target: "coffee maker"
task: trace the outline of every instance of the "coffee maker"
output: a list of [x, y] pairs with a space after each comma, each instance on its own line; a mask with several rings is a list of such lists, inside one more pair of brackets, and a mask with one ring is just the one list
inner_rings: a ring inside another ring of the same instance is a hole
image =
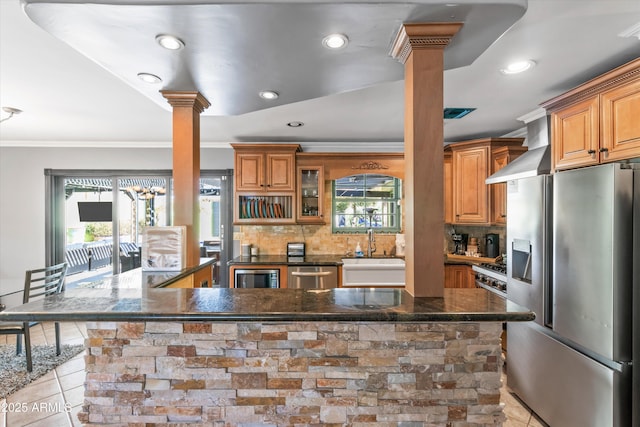
[[485, 235], [485, 256], [491, 258], [495, 258], [499, 256], [499, 235], [491, 233]]
[[454, 233], [453, 235], [452, 233], [452, 238], [454, 245], [454, 254], [463, 255], [464, 255], [467, 249], [468, 239], [468, 234], [462, 234]]

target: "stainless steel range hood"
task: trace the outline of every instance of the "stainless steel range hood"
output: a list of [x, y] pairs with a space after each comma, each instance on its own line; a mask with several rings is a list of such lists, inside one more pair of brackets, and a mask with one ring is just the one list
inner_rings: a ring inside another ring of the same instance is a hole
[[486, 184], [492, 184], [504, 182], [511, 180], [547, 174], [551, 173], [551, 152], [549, 143], [550, 139], [549, 128], [549, 116], [546, 115], [536, 120], [527, 123], [527, 132], [526, 143], [530, 149], [519, 157], [489, 177], [485, 181]]

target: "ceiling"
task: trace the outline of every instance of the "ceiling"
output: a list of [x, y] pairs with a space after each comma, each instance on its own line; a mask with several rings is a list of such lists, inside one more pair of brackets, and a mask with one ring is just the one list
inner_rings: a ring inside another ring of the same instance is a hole
[[[298, 0], [233, 2], [146, 0], [131, 1], [25, 0], [1, 0], [0, 5], [0, 106], [24, 110], [0, 124], [0, 146], [171, 147], [171, 110], [159, 90], [199, 90], [212, 104], [201, 117], [201, 146], [228, 146], [228, 142], [298, 142], [305, 151], [401, 151], [403, 138], [403, 66], [389, 55], [395, 35], [403, 22], [461, 22], [465, 23], [445, 51], [444, 107], [469, 107], [477, 109], [462, 119], [445, 120], [445, 142], [518, 133], [524, 125], [518, 118], [537, 109], [539, 104], [587, 80], [640, 56], [640, 38], [619, 36], [626, 31], [640, 31], [640, 3], [636, 0], [507, 0], [446, 2], [442, 0], [368, 2], [360, 0], [341, 2]], [[533, 59], [537, 65], [523, 74], [505, 76], [498, 70], [515, 59]], [[350, 43], [343, 49], [331, 52], [320, 45], [324, 35], [337, 32], [347, 34]], [[180, 51], [167, 51], [154, 42], [157, 33], [176, 34], [186, 45]], [[162, 77], [162, 83], [148, 85], [136, 77], [142, 71]], [[258, 97], [259, 90], [277, 90], [279, 97], [271, 102]], [[295, 120], [305, 124], [294, 129], [286, 124]]]

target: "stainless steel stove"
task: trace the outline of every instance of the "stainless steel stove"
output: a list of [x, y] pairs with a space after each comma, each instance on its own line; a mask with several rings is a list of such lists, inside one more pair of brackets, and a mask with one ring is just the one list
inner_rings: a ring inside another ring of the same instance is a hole
[[505, 298], [507, 297], [507, 282], [506, 265], [500, 264], [482, 263], [477, 265], [473, 265], [472, 268], [475, 272], [475, 278], [476, 286], [481, 287], [497, 294]]

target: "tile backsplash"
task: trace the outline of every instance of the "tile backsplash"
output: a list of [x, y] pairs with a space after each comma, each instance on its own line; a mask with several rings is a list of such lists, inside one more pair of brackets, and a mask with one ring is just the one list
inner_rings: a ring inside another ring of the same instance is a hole
[[502, 254], [506, 253], [506, 228], [503, 226], [477, 226], [445, 224], [444, 237], [444, 249], [446, 253], [452, 253], [454, 250], [454, 244], [451, 237], [453, 233], [468, 234], [468, 238], [475, 237], [478, 239], [479, 252], [484, 255], [485, 245], [485, 235], [491, 233], [499, 234], [499, 253]]
[[[367, 238], [366, 234], [352, 234], [348, 233], [332, 234], [330, 225], [252, 225], [250, 226], [239, 226], [234, 233], [234, 239], [239, 240], [241, 244], [250, 244], [258, 249], [259, 253], [263, 255], [286, 255], [286, 246], [288, 242], [305, 242], [307, 255], [345, 255], [349, 250], [352, 254], [358, 242], [366, 252]], [[458, 233], [465, 233], [472, 237], [478, 238], [480, 253], [484, 252], [486, 234], [495, 233], [499, 235], [499, 253], [506, 253], [506, 228], [499, 226], [468, 226], [445, 224], [443, 236], [443, 251], [447, 253], [453, 252], [454, 247], [451, 235], [454, 231]], [[396, 235], [392, 233], [375, 233], [377, 247], [376, 256], [391, 255], [395, 248]]]
[[[345, 255], [349, 250], [352, 254], [358, 242], [365, 252], [367, 245], [367, 234], [354, 234], [348, 233], [332, 234], [330, 225], [252, 225], [250, 226], [239, 226], [234, 234], [234, 240], [238, 240], [243, 244], [250, 244], [258, 249], [260, 255], [286, 255], [286, 247], [288, 242], [306, 242], [306, 253], [310, 255]], [[375, 256], [390, 255], [395, 248], [396, 235], [391, 233], [376, 233], [375, 237], [377, 249]]]

